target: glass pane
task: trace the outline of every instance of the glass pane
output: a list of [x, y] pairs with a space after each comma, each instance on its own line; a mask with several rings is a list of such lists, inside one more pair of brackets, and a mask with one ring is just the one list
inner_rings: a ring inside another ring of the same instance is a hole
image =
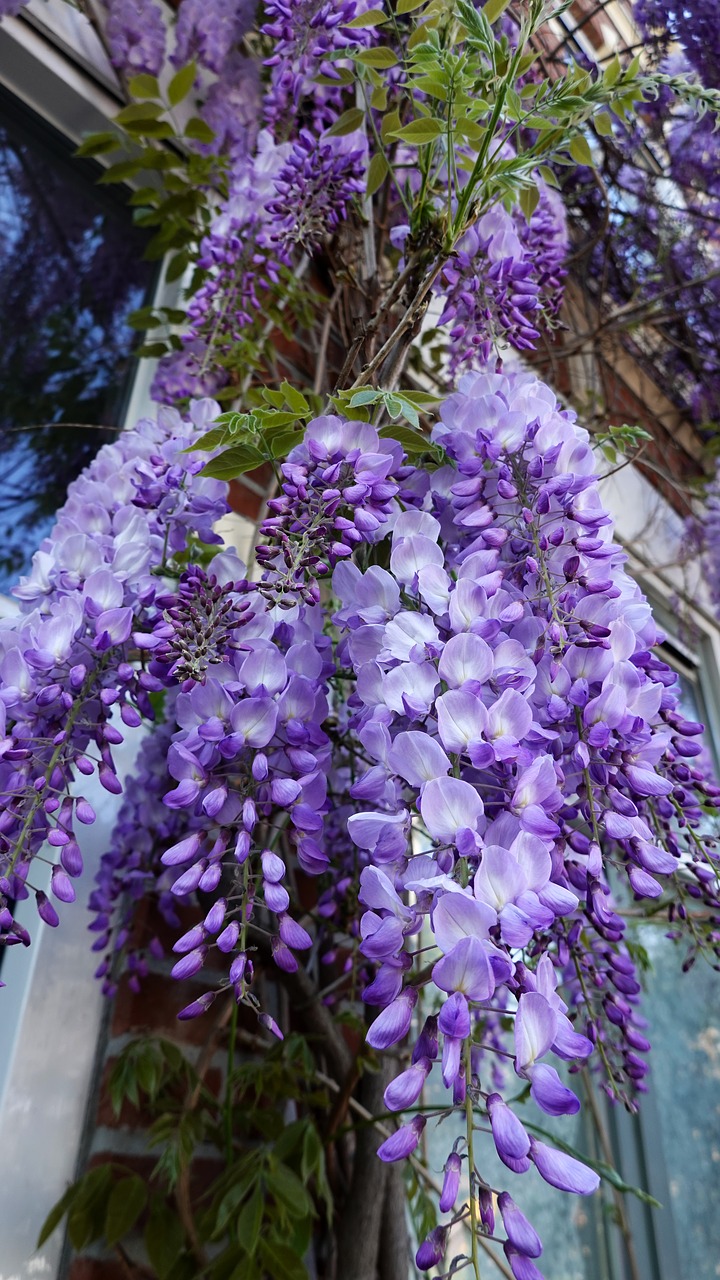
[[125, 322], [129, 311], [145, 302], [155, 269], [141, 258], [146, 235], [134, 227], [123, 196], [96, 185], [97, 167], [72, 158], [72, 145], [5, 92], [0, 90], [0, 446], [3, 462], [0, 478], [0, 591], [7, 590], [26, 568], [38, 544], [51, 528], [53, 515], [69, 483], [96, 452], [107, 434], [100, 430], [52, 427], [52, 423], [92, 424], [96, 428], [118, 424], [131, 370], [131, 351], [136, 338]]
[[680, 973], [683, 953], [672, 945], [659, 927], [644, 926], [637, 931], [653, 965], [642, 1009], [649, 1022], [648, 1037], [652, 1044], [650, 1085], [661, 1121], [655, 1130], [643, 1133], [646, 1154], [664, 1157], [669, 1186], [669, 1208], [672, 1214], [682, 1266], [682, 1275], [693, 1280], [716, 1280], [720, 1257], [720, 1218], [717, 1214], [718, 1171], [720, 1163], [720, 976], [700, 957], [689, 975]]

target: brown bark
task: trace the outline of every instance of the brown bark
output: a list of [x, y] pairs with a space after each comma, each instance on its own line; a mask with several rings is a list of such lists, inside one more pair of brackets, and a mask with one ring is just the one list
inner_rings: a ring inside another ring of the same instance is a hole
[[385, 1183], [378, 1263], [378, 1280], [408, 1280], [411, 1256], [410, 1243], [407, 1222], [407, 1208], [402, 1164], [394, 1164], [387, 1167]]
[[[351, 1186], [337, 1229], [337, 1280], [378, 1280], [378, 1270], [385, 1198], [388, 1185], [388, 1168], [379, 1161], [376, 1153], [382, 1139], [372, 1124], [357, 1129]], [[383, 1092], [391, 1077], [392, 1064], [385, 1062], [379, 1072], [365, 1074], [360, 1083], [357, 1098], [370, 1114], [377, 1115], [383, 1111]], [[404, 1280], [402, 1271], [392, 1280]]]

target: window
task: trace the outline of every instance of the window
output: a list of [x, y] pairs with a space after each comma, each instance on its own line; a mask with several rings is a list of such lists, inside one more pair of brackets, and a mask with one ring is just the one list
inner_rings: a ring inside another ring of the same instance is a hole
[[[0, 591], [7, 590], [28, 565], [33, 552], [49, 530], [70, 481], [90, 461], [107, 435], [101, 427], [119, 424], [127, 398], [136, 336], [126, 323], [129, 312], [146, 301], [155, 271], [142, 257], [145, 235], [134, 227], [123, 196], [97, 185], [100, 167], [73, 159], [74, 145], [6, 91], [0, 90], [0, 271], [3, 283], [0, 307], [0, 435], [3, 442], [3, 469], [0, 478]], [[70, 423], [78, 426], [54, 427], [52, 423]]]
[[[8, 19], [0, 29], [0, 124], [0, 253], [3, 280], [0, 322], [0, 616], [12, 611], [15, 604], [4, 595], [48, 530], [68, 483], [97, 451], [110, 425], [121, 427], [149, 410], [150, 367], [133, 368], [130, 354], [135, 336], [125, 323], [129, 310], [149, 299], [156, 271], [142, 260], [142, 242], [121, 193], [96, 185], [98, 167], [71, 159], [82, 132], [102, 129], [121, 104], [112, 96], [112, 68], [97, 63], [84, 17], [63, 3], [42, 0], [42, 18], [61, 17], [65, 39], [55, 39], [51, 26], [36, 30], [24, 18]], [[0, 1198], [0, 1280], [57, 1280], [62, 1242], [57, 1234], [35, 1255], [35, 1243], [44, 1218], [74, 1175], [105, 1005], [93, 972], [98, 960], [91, 953], [83, 895], [64, 915], [61, 930], [39, 928], [33, 902], [17, 903], [17, 918], [32, 926], [32, 948], [13, 947], [3, 955], [2, 1030], [0, 1037], [0, 1145], [13, 1172]], [[82, 835], [86, 874], [81, 886], [88, 893], [98, 860], [107, 847], [119, 804], [99, 788], [86, 791], [99, 817]], [[14, 431], [60, 421], [93, 424], [97, 429]], [[139, 735], [129, 733], [120, 765], [131, 769]], [[76, 62], [64, 56], [63, 47], [80, 51]]]

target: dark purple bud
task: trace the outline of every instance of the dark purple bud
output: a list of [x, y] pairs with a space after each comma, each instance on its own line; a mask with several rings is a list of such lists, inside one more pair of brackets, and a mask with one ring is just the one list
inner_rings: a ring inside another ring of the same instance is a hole
[[67, 873], [60, 866], [55, 866], [52, 871], [51, 886], [51, 890], [54, 896], [59, 900], [66, 903], [70, 903], [75, 901], [76, 895], [74, 887]]
[[438, 1055], [438, 1021], [437, 1016], [431, 1015], [425, 1019], [424, 1025], [412, 1052], [412, 1061], [416, 1062], [422, 1058], [426, 1058], [435, 1061]]
[[369, 1028], [366, 1038], [368, 1043], [375, 1049], [387, 1049], [404, 1038], [410, 1027], [413, 1012], [417, 999], [417, 991], [413, 988], [406, 988], [378, 1017]]
[[264, 881], [272, 884], [279, 883], [284, 877], [286, 873], [286, 867], [283, 859], [269, 849], [262, 852], [261, 857], [262, 873]]
[[122, 786], [114, 771], [103, 762], [99, 767], [99, 779], [102, 786], [110, 793], [116, 795], [122, 794]]
[[261, 1013], [258, 1017], [258, 1021], [263, 1028], [268, 1031], [280, 1040], [284, 1040], [284, 1036], [278, 1025], [272, 1017], [266, 1013]]
[[202, 968], [206, 958], [208, 947], [203, 945], [184, 955], [173, 967], [171, 971], [172, 977], [178, 980], [182, 980], [192, 976]]
[[439, 1206], [441, 1212], [449, 1212], [455, 1205], [459, 1190], [462, 1162], [461, 1158], [456, 1152], [452, 1152], [447, 1159], [444, 1169], [444, 1176]]
[[412, 1064], [387, 1086], [384, 1095], [385, 1105], [392, 1111], [400, 1111], [413, 1106], [421, 1095], [430, 1067], [430, 1062]]
[[43, 891], [36, 891], [36, 904], [39, 916], [45, 923], [53, 927], [59, 926], [59, 916], [47, 896]]
[[441, 1263], [445, 1253], [446, 1245], [447, 1229], [442, 1227], [435, 1227], [428, 1235], [419, 1248], [416, 1254], [416, 1265], [420, 1271], [426, 1271]]
[[547, 1183], [567, 1192], [584, 1195], [592, 1194], [600, 1184], [599, 1176], [578, 1160], [531, 1137], [530, 1142], [530, 1155], [539, 1172]]
[[530, 1138], [521, 1122], [499, 1094], [495, 1093], [488, 1096], [487, 1107], [494, 1141], [500, 1159], [507, 1165], [509, 1160], [521, 1161], [528, 1156], [530, 1149]]
[[189, 1020], [199, 1016], [206, 1012], [216, 998], [216, 992], [208, 992], [186, 1006], [179, 1012], [177, 1016], [179, 1020]]
[[509, 1242], [503, 1246], [506, 1258], [510, 1266], [514, 1280], [544, 1280], [543, 1275], [527, 1255], [518, 1252]]
[[481, 1186], [478, 1192], [478, 1200], [479, 1204], [481, 1221], [489, 1233], [493, 1235], [495, 1228], [495, 1214], [492, 1194], [487, 1187]]
[[204, 926], [207, 931], [212, 934], [218, 933], [223, 924], [227, 908], [227, 904], [225, 898], [220, 898], [210, 909], [205, 918], [204, 922]]
[[84, 824], [89, 825], [95, 822], [96, 816], [95, 811], [87, 800], [81, 797], [76, 802], [75, 812], [78, 820]]
[[298, 961], [286, 944], [279, 937], [272, 937], [271, 942], [272, 956], [275, 964], [285, 972], [290, 973], [295, 973], [298, 969]]
[[507, 1192], [502, 1192], [498, 1198], [498, 1206], [509, 1241], [518, 1252], [529, 1257], [539, 1257], [542, 1251], [542, 1244], [538, 1235], [512, 1198]]
[[61, 864], [70, 876], [77, 877], [81, 875], [83, 870], [83, 859], [79, 847], [75, 841], [71, 840], [61, 849], [60, 856]]
[[204, 837], [203, 832], [196, 832], [172, 846], [162, 855], [161, 862], [166, 866], [176, 866], [193, 861], [198, 853]]
[[237, 921], [231, 921], [218, 935], [216, 941], [219, 950], [224, 953], [228, 953], [233, 950], [237, 942], [239, 935], [239, 925]]
[[426, 1122], [425, 1118], [417, 1115], [410, 1124], [402, 1126], [381, 1144], [377, 1153], [380, 1159], [387, 1163], [394, 1162], [406, 1158], [416, 1149]]
[[310, 949], [312, 945], [312, 939], [308, 932], [298, 923], [289, 916], [283, 914], [279, 921], [279, 933], [282, 940], [287, 946], [300, 950]]

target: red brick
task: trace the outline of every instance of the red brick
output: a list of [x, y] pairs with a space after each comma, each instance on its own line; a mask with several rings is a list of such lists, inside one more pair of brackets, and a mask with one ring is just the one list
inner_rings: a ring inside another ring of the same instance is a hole
[[99, 1259], [83, 1257], [77, 1257], [71, 1264], [69, 1274], [69, 1280], [127, 1280], [127, 1271], [121, 1264], [111, 1259]]

